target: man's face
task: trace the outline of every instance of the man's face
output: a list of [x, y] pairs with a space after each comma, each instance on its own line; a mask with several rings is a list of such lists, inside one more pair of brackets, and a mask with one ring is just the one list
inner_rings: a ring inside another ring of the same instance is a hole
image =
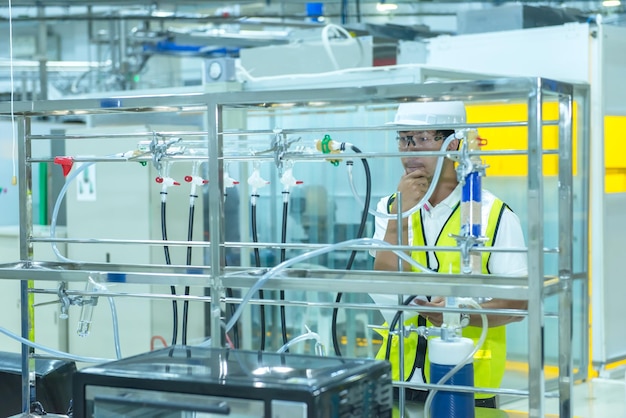
[[[439, 151], [445, 138], [438, 132], [433, 130], [427, 131], [405, 131], [399, 132], [397, 137], [398, 147], [399, 151], [408, 151], [412, 152], [421, 151]], [[437, 157], [431, 156], [422, 157], [418, 155], [413, 155], [402, 158], [402, 163], [407, 174], [417, 170], [422, 170], [427, 177], [432, 177], [436, 166]]]

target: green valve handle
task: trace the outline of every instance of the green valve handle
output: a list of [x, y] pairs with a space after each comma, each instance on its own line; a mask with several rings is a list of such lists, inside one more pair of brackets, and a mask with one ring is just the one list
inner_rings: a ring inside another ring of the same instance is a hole
[[[337, 150], [333, 150], [331, 146], [332, 141], [333, 141], [330, 135], [326, 134], [322, 140], [320, 141], [318, 149], [325, 154], [334, 153], [339, 153], [339, 151]], [[338, 160], [329, 160], [334, 166], [338, 166], [340, 161]]]
[[330, 136], [327, 133], [322, 140], [321, 145], [321, 149], [323, 153], [327, 154], [332, 152], [332, 150], [329, 145], [332, 140]]

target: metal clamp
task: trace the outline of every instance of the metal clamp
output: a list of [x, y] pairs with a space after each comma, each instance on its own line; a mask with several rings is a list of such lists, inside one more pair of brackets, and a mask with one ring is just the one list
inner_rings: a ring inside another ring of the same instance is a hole
[[[57, 295], [59, 300], [51, 303], [60, 303], [60, 312], [59, 317], [62, 319], [67, 319], [68, 317], [69, 307], [72, 305], [78, 306], [91, 305], [97, 306], [98, 298], [97, 296], [88, 296], [84, 297], [80, 295], [73, 296], [67, 295], [67, 282], [63, 281], [64, 282], [60, 282], [59, 287], [57, 291]], [[47, 304], [51, 302], [46, 302]]]
[[261, 154], [274, 153], [274, 160], [275, 164], [279, 170], [279, 174], [282, 175], [284, 157], [287, 153], [292, 144], [301, 140], [301, 137], [291, 139], [287, 139], [286, 135], [284, 133], [282, 128], [273, 128], [274, 136], [270, 148], [256, 153], [254, 154]]
[[152, 155], [152, 162], [154, 166], [157, 171], [161, 172], [162, 168], [161, 160], [167, 156], [179, 155], [184, 152], [184, 148], [180, 147], [176, 149], [170, 149], [171, 146], [180, 142], [183, 139], [179, 137], [168, 140], [164, 140], [160, 135], [154, 132], [153, 137], [150, 143], [149, 148]]
[[[450, 155], [449, 158], [457, 163], [456, 169], [458, 182], [463, 185], [467, 176], [474, 172], [478, 172], [480, 176], [485, 176], [488, 165], [482, 163], [482, 162], [478, 156], [470, 154], [470, 149], [468, 141], [463, 140], [458, 155]], [[456, 133], [455, 135], [457, 139], [467, 139], [467, 130], [463, 130]]]
[[470, 264], [470, 253], [474, 247], [479, 246], [483, 246], [485, 242], [487, 242], [488, 238], [483, 236], [477, 237], [469, 234], [463, 235], [450, 234], [449, 236], [455, 239], [459, 248], [461, 253], [462, 265], [466, 265], [466, 266]]

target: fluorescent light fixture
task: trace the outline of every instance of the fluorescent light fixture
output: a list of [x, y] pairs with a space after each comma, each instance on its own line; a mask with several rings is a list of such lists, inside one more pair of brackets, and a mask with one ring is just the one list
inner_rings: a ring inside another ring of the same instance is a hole
[[380, 1], [382, 2], [377, 3], [376, 8], [378, 12], [389, 12], [397, 9], [398, 8], [397, 4], [393, 3], [387, 3], [384, 1]]
[[621, 5], [621, 1], [619, 0], [605, 0], [602, 2], [602, 6], [605, 7], [616, 7]]

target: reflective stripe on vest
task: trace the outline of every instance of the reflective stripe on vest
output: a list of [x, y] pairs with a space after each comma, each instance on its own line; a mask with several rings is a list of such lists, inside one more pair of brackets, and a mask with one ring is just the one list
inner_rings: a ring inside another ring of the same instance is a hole
[[[474, 364], [475, 386], [495, 388], [499, 387], [504, 373], [506, 357], [506, 326], [501, 326], [488, 329], [486, 340], [478, 355], [474, 355]], [[418, 347], [418, 338], [416, 333], [411, 333], [404, 341], [404, 379], [409, 381], [417, 366], [423, 364], [425, 359], [420, 359]], [[453, 247], [457, 245], [455, 239], [449, 234], [459, 234], [461, 225], [460, 220], [460, 205], [457, 204], [441, 231], [435, 245], [442, 247]], [[502, 213], [506, 207], [502, 201], [495, 198], [490, 210], [485, 235], [488, 239], [484, 246], [492, 246], [497, 233], [497, 229]], [[435, 256], [438, 262], [438, 267], [437, 271], [459, 273], [461, 268], [460, 252], [436, 251]], [[413, 246], [426, 246], [425, 236], [421, 219], [421, 210], [412, 215], [411, 220], [413, 231]], [[398, 360], [399, 356], [399, 344], [398, 337], [396, 334], [392, 339], [389, 359], [392, 366], [392, 376], [393, 380], [399, 380]], [[463, 336], [478, 341], [483, 328], [469, 326], [463, 329]], [[422, 265], [430, 267], [427, 253], [423, 251], [413, 251], [411, 257]], [[378, 359], [386, 359], [387, 331], [382, 331], [383, 343], [376, 357]], [[490, 253], [482, 251], [482, 274], [488, 274], [488, 264]], [[418, 326], [418, 317], [414, 317], [405, 321], [406, 325]], [[425, 375], [428, 382], [429, 372], [429, 362], [426, 354], [425, 365]], [[488, 397], [494, 395], [486, 395], [476, 394], [476, 397]], [[415, 267], [412, 271], [419, 271]], [[429, 321], [428, 326], [432, 325]]]

